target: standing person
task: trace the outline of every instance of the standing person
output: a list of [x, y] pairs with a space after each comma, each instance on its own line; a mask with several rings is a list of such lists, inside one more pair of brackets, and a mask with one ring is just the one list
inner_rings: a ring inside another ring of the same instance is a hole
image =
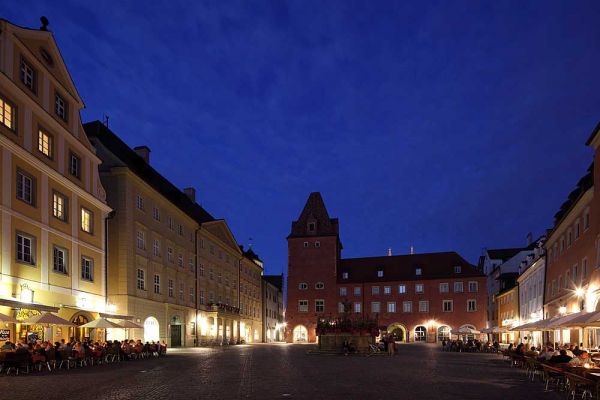
[[395, 341], [392, 335], [388, 335], [388, 354], [391, 356], [393, 356], [395, 352]]

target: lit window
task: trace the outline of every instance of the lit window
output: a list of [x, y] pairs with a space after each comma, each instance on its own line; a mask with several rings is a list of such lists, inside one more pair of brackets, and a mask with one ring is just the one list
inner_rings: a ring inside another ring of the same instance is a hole
[[35, 205], [35, 198], [34, 194], [35, 182], [33, 178], [29, 175], [19, 170], [17, 171], [16, 194], [17, 198], [31, 205]]
[[343, 272], [342, 275], [342, 279], [348, 279], [348, 272]]
[[160, 294], [160, 276], [157, 274], [155, 274], [154, 277], [154, 293], [156, 294]]
[[407, 301], [403, 302], [403, 312], [406, 313], [411, 313], [412, 311], [412, 302], [410, 301]]
[[405, 294], [406, 292], [406, 285], [404, 284], [400, 284], [398, 287], [398, 293], [401, 294]]
[[23, 84], [32, 91], [36, 93], [36, 74], [35, 70], [31, 67], [32, 66], [21, 57], [20, 64], [20, 79]]
[[137, 269], [137, 289], [144, 290], [145, 290], [145, 271], [142, 269]]
[[82, 257], [81, 260], [81, 279], [89, 281], [93, 281], [93, 260], [90, 258], [86, 257]]
[[422, 268], [419, 267], [415, 269], [415, 273], [417, 276], [421, 276], [422, 274]]
[[53, 216], [58, 219], [62, 221], [66, 221], [68, 213], [67, 210], [67, 200], [65, 196], [57, 192], [53, 192]]
[[35, 253], [34, 238], [18, 233], [16, 236], [16, 261], [24, 263], [34, 265], [35, 263]]
[[53, 250], [53, 271], [59, 273], [64, 274], [68, 273], [67, 267], [68, 259], [68, 254], [67, 250], [59, 247], [55, 246]]
[[416, 284], [415, 287], [415, 292], [419, 294], [425, 293], [424, 292], [424, 284]]
[[38, 133], [38, 150], [48, 158], [52, 158], [53, 154], [52, 153], [52, 136], [51, 136], [46, 132], [39, 128]]
[[6, 127], [14, 131], [15, 129], [14, 121], [15, 119], [15, 110], [13, 106], [8, 102], [4, 98], [0, 97], [0, 123]]
[[394, 302], [388, 302], [387, 305], [387, 312], [390, 313], [395, 313], [396, 311], [396, 303]]
[[340, 291], [339, 292], [340, 296], [346, 296], [347, 294], [347, 288], [345, 287], [340, 287]]
[[56, 115], [64, 121], [66, 122], [68, 118], [68, 104], [62, 96], [61, 96], [57, 93], [55, 93], [55, 111]]
[[93, 216], [92, 212], [82, 207], [81, 210], [81, 228], [83, 231], [91, 234], [93, 230]]
[[356, 302], [358, 303], [354, 303], [354, 312], [357, 313], [361, 313], [361, 305], [363, 304]]
[[308, 300], [299, 300], [298, 305], [298, 311], [301, 312], [308, 312]]
[[382, 277], [384, 276], [384, 271], [380, 269], [380, 270], [377, 271], [377, 277], [381, 278]]
[[338, 312], [341, 313], [345, 313], [346, 311], [344, 303], [340, 302], [338, 304]]
[[390, 295], [391, 293], [391, 286], [384, 286], [384, 294], [386, 295]]

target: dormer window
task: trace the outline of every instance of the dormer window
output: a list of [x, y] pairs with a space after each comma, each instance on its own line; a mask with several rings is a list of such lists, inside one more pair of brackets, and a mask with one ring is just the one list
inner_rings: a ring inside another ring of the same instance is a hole
[[318, 241], [315, 242], [315, 247], [318, 248], [320, 247], [320, 242]]
[[307, 290], [308, 288], [308, 284], [304, 282], [303, 282], [299, 284], [299, 289], [302, 290]]
[[379, 269], [377, 272], [377, 276], [378, 278], [382, 278], [384, 276], [384, 272], [383, 269]]
[[315, 232], [316, 228], [316, 223], [314, 222], [309, 222], [308, 225], [308, 231], [311, 232]]
[[342, 275], [342, 279], [348, 279], [348, 272], [343, 272]]
[[422, 269], [421, 267], [417, 267], [415, 270], [415, 275], [420, 276], [422, 275]]
[[324, 289], [324, 285], [325, 286], [323, 282], [317, 282], [315, 285], [315, 289], [321, 290]]
[[457, 274], [461, 273], [461, 266], [455, 266], [454, 269], [454, 273], [458, 273]]

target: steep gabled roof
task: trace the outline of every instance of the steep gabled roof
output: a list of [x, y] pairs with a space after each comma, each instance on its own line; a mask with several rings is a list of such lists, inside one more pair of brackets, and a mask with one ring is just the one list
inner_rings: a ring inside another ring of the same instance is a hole
[[263, 275], [262, 278], [265, 281], [271, 284], [276, 287], [281, 291], [283, 291], [283, 287], [284, 278], [283, 274], [279, 274], [281, 275]]
[[[476, 277], [485, 277], [482, 272], [455, 252], [440, 252], [436, 253], [429, 253], [389, 256], [342, 259], [337, 270], [337, 283], [381, 282], [392, 281], [405, 281], [449, 278]], [[454, 266], [461, 266], [461, 273], [455, 273]], [[422, 275], [416, 275], [416, 268], [421, 268]], [[383, 277], [378, 277], [378, 271], [383, 270]], [[344, 273], [348, 273], [348, 279], [343, 279]]]
[[600, 131], [600, 122], [599, 122], [594, 129], [588, 138], [586, 142], [586, 145], [590, 145], [596, 136]]
[[[291, 232], [288, 237], [303, 237], [308, 235], [315, 236], [337, 236], [339, 233], [339, 223], [337, 218], [330, 218], [321, 195], [319, 192], [312, 192], [309, 196], [302, 212], [297, 220], [292, 222]], [[311, 222], [315, 222], [316, 231], [312, 232], [308, 232], [308, 224]]]
[[[133, 150], [122, 141], [118, 136], [99, 121], [95, 121], [84, 124], [84, 129], [88, 137], [91, 141], [95, 143], [98, 151], [98, 155], [102, 160], [101, 170], [116, 166], [125, 166], [149, 185], [155, 190], [188, 215], [199, 223], [204, 223], [216, 220], [209, 213], [196, 203], [191, 201], [186, 194], [176, 187], [168, 180], [160, 174]], [[112, 154], [103, 151], [102, 146]]]

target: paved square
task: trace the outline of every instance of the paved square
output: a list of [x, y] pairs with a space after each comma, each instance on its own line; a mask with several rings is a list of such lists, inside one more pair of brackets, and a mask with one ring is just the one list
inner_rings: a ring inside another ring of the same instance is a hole
[[99, 399], [348, 399], [527, 399], [542, 398], [552, 400], [564, 397], [554, 393], [543, 393], [542, 382], [528, 383], [521, 369], [512, 368], [497, 355], [481, 354], [445, 353], [436, 345], [409, 344], [399, 346], [399, 353], [396, 357], [380, 356], [372, 357], [321, 355], [306, 354], [315, 346], [305, 345], [261, 345], [214, 348], [171, 350], [167, 358], [126, 362], [119, 364], [48, 373], [14, 376], [0, 376], [0, 399], [68, 399], [72, 398]]

